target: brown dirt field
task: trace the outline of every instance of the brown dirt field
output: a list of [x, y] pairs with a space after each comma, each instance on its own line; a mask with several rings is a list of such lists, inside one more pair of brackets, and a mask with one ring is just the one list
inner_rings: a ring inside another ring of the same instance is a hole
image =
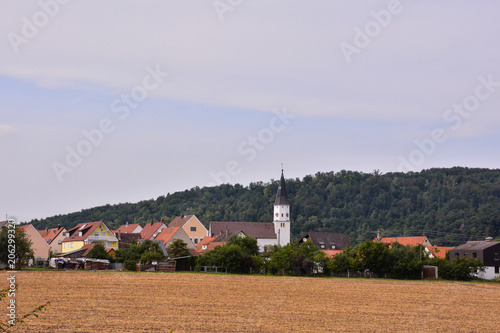
[[[170, 332], [279, 332], [350, 332], [354, 331], [389, 332], [498, 332], [500, 328], [500, 285], [496, 284], [354, 279], [253, 276], [194, 274], [55, 271], [26, 271], [17, 273], [18, 290], [16, 294], [17, 315], [23, 315], [49, 300], [51, 304], [36, 317], [31, 316], [11, 329], [12, 332]], [[3, 322], [6, 317], [8, 296], [0, 301]], [[7, 272], [0, 272], [1, 290], [7, 287]]]

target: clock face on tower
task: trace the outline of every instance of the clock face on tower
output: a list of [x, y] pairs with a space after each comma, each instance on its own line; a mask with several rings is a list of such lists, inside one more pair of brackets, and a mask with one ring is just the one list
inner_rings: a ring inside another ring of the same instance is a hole
[[280, 214], [276, 213], [276, 217], [280, 216], [278, 215]]

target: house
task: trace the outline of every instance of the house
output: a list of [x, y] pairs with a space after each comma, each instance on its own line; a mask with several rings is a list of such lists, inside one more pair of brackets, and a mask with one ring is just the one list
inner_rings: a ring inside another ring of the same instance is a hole
[[449, 253], [450, 261], [452, 261], [456, 258], [462, 258], [466, 257], [479, 259], [483, 262], [485, 270], [484, 272], [478, 272], [477, 275], [479, 278], [491, 280], [500, 277], [500, 242], [489, 240], [481, 241], [469, 242], [454, 248]]
[[146, 240], [154, 240], [159, 233], [160, 233], [162, 229], [167, 228], [167, 226], [163, 221], [159, 222], [153, 222], [153, 220], [151, 220], [151, 222], [146, 224], [142, 229], [140, 232], [141, 235], [141, 239]]
[[115, 234], [115, 236], [118, 232], [122, 234], [133, 233], [140, 233], [142, 230], [142, 226], [141, 228], [140, 224], [130, 224], [126, 223], [128, 224], [122, 225], [114, 232]]
[[203, 255], [203, 254], [212, 250], [216, 247], [218, 246], [222, 246], [226, 244], [226, 242], [223, 242], [217, 241], [218, 237], [207, 236], [196, 245], [196, 251], [199, 255]]
[[349, 245], [349, 240], [347, 234], [338, 233], [320, 232], [309, 232], [300, 238], [298, 242], [300, 244], [309, 240], [311, 240], [314, 245], [323, 252], [329, 257], [332, 257], [337, 254], [342, 253], [343, 249]]
[[36, 261], [45, 261], [49, 259], [50, 253], [50, 246], [35, 228], [30, 224], [18, 226], [16, 228], [23, 230], [27, 237], [32, 243], [32, 248]]
[[70, 252], [82, 248], [84, 245], [98, 242], [103, 244], [104, 248], [109, 248], [118, 249], [118, 240], [107, 226], [101, 221], [93, 222], [81, 223], [66, 232], [66, 237], [62, 242], [62, 253]]
[[141, 234], [139, 233], [122, 233], [119, 232], [115, 233], [116, 238], [117, 236], [118, 242], [118, 248], [121, 249], [128, 245], [136, 243], [138, 243], [141, 238]]
[[376, 242], [380, 242], [388, 244], [396, 243], [396, 242], [404, 246], [416, 246], [421, 245], [425, 246], [432, 247], [432, 245], [426, 236], [418, 236], [414, 237], [391, 237], [377, 238], [373, 240]]
[[50, 229], [46, 228], [45, 230], [40, 230], [38, 231], [40, 234], [50, 246], [53, 253], [54, 254], [58, 254], [62, 253], [62, 241], [66, 238], [65, 234], [67, 230], [63, 227], [58, 226], [60, 227]]
[[290, 208], [284, 175], [282, 169], [280, 183], [278, 188], [274, 205], [274, 222], [210, 222], [209, 229], [209, 236], [213, 237], [224, 234], [229, 235], [234, 235], [242, 232], [247, 236], [256, 239], [259, 247], [259, 251], [263, 252], [265, 247], [269, 245], [278, 245], [283, 246], [290, 243]]
[[195, 245], [199, 243], [204, 237], [208, 236], [208, 231], [195, 215], [185, 215], [181, 214], [180, 216], [176, 217], [172, 221], [168, 226], [169, 228], [176, 227], [181, 227]]
[[424, 249], [429, 255], [430, 258], [439, 258], [444, 259], [446, 258], [446, 254], [451, 250], [455, 248], [453, 247], [446, 247], [430, 246], [426, 246]]
[[187, 244], [187, 248], [193, 251], [196, 247], [182, 227], [178, 226], [179, 227], [171, 227], [163, 228], [160, 233], [156, 236], [155, 240], [162, 241], [166, 249], [170, 245], [177, 239], [179, 239], [183, 241]]

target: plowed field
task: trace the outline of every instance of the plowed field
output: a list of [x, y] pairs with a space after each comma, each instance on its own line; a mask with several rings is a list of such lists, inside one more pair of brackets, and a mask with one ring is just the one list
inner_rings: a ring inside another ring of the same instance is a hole
[[[500, 285], [491, 284], [351, 279], [244, 276], [197, 274], [140, 273], [61, 271], [17, 272], [18, 289], [16, 293], [17, 315], [22, 315], [49, 301], [49, 305], [37, 317], [31, 316], [11, 329], [12, 332], [170, 332], [279, 332], [350, 332], [354, 331], [407, 332], [498, 332], [500, 328]], [[6, 318], [8, 296], [0, 301], [2, 321]], [[7, 287], [7, 272], [0, 272], [2, 290]]]

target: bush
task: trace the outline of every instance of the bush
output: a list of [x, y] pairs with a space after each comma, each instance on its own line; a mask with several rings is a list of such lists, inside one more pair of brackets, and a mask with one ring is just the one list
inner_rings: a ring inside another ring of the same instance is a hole
[[132, 260], [126, 260], [123, 265], [126, 270], [131, 271], [136, 271], [137, 269], [137, 262]]

